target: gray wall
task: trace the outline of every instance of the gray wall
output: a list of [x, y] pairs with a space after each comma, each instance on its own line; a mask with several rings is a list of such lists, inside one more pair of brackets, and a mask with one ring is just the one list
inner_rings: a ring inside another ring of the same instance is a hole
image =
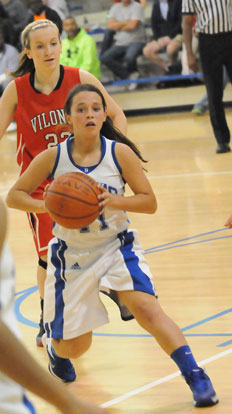
[[91, 13], [107, 10], [113, 5], [113, 1], [111, 0], [66, 0], [68, 5], [73, 6], [79, 6], [82, 8], [82, 12], [80, 9], [79, 13]]

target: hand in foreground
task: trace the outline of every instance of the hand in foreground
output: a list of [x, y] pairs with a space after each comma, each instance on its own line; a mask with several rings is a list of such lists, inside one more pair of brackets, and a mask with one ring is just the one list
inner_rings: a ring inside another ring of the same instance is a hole
[[225, 224], [226, 227], [232, 228], [232, 214], [227, 220]]
[[117, 414], [117, 412], [115, 409], [103, 408], [87, 401], [82, 400], [78, 400], [78, 403], [74, 396], [69, 402], [70, 404], [69, 408], [67, 408], [63, 410], [62, 411], [63, 414]]

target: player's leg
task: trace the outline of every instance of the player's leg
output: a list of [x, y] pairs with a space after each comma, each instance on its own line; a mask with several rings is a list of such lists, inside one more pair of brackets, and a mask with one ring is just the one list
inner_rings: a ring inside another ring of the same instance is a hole
[[167, 46], [166, 51], [170, 66], [171, 65], [175, 65], [177, 62], [178, 53], [182, 45], [182, 36], [180, 35], [181, 36], [176, 36], [176, 38], [172, 39]]
[[[93, 276], [93, 263], [98, 260], [105, 251], [105, 247], [101, 249], [100, 252], [96, 249], [89, 251], [88, 249], [79, 251], [76, 246], [68, 246], [66, 242], [57, 238], [53, 238], [49, 243], [48, 250], [48, 266], [45, 284], [44, 309], [44, 323], [46, 334], [44, 338], [49, 359], [49, 368], [50, 372], [65, 382], [71, 382], [75, 380], [76, 376], [75, 370], [69, 358], [77, 358], [87, 351], [91, 344], [92, 336], [92, 331], [98, 327], [108, 322], [108, 315], [104, 305], [100, 299], [98, 278]], [[98, 267], [102, 271], [102, 262]], [[78, 268], [73, 266], [77, 263], [79, 264]]]
[[43, 346], [42, 339], [43, 334], [45, 333], [43, 320], [44, 302], [44, 286], [46, 277], [47, 261], [47, 255], [42, 255], [44, 256], [39, 257], [37, 271], [37, 281], [40, 297], [40, 309], [41, 309], [39, 325], [39, 331], [36, 338], [36, 342], [37, 346], [41, 347]]
[[106, 295], [115, 302], [115, 303], [118, 307], [120, 312], [121, 318], [124, 321], [128, 321], [134, 319], [134, 317], [130, 311], [119, 299], [118, 295], [116, 291], [110, 289], [110, 291], [108, 292], [101, 290], [101, 294], [102, 293]]
[[131, 311], [140, 325], [154, 337], [165, 352], [172, 358], [179, 368], [188, 385], [189, 385], [193, 393], [194, 401], [195, 406], [201, 407], [215, 405], [218, 401], [218, 399], [209, 378], [201, 368], [197, 364], [183, 334], [177, 325], [165, 313], [159, 304], [158, 300], [153, 296], [144, 292], [134, 291], [125, 291], [123, 292], [118, 292], [119, 298]]
[[153, 63], [159, 66], [166, 71], [168, 67], [168, 63], [161, 58], [159, 53], [165, 48], [166, 44], [167, 43], [161, 40], [164, 38], [162, 38], [157, 41], [153, 41], [148, 43], [143, 49], [143, 53], [145, 57], [151, 61]]
[[[118, 283], [117, 289], [119, 298], [130, 310], [140, 325], [150, 333], [157, 341], [165, 352], [174, 360], [193, 392], [194, 398], [194, 402], [196, 406], [209, 406], [215, 404], [218, 400], [209, 378], [197, 364], [187, 343], [183, 334], [179, 328], [165, 313], [159, 304], [152, 280], [152, 276], [137, 236], [137, 232], [133, 230], [120, 234], [121, 247], [114, 255], [114, 261], [111, 262], [110, 276], [106, 282], [111, 282], [111, 288], [115, 288]], [[120, 278], [120, 284], [117, 282]]]
[[53, 222], [49, 215], [46, 213], [39, 214], [35, 213], [29, 213], [27, 214], [29, 222], [33, 235], [34, 241], [38, 256], [37, 281], [40, 297], [40, 305], [41, 309], [39, 325], [39, 331], [36, 337], [36, 342], [37, 346], [43, 346], [42, 339], [44, 332], [43, 316], [44, 296], [44, 283], [46, 278], [47, 258], [47, 249], [48, 243], [53, 236], [52, 233]]
[[88, 350], [91, 345], [92, 341], [92, 332], [88, 332], [78, 337], [66, 340], [62, 339], [52, 339], [52, 346], [55, 351], [60, 357], [65, 358], [74, 358], [74, 359], [78, 358], [82, 355]]
[[48, 367], [51, 374], [60, 379], [64, 382], [71, 382], [75, 381], [76, 377], [75, 368], [69, 358], [78, 358], [88, 350], [91, 344], [92, 340], [92, 332], [88, 332], [78, 337], [67, 340], [61, 339], [47, 339], [45, 334], [43, 338], [44, 344], [46, 348], [49, 359]]

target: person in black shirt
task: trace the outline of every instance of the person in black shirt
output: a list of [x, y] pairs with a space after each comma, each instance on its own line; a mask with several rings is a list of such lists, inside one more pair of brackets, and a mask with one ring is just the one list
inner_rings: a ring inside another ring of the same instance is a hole
[[195, 14], [197, 18], [196, 22], [199, 33], [199, 49], [201, 64], [208, 96], [210, 117], [215, 136], [217, 143], [216, 153], [220, 154], [230, 152], [230, 132], [226, 121], [225, 112], [222, 99], [223, 97], [223, 72], [224, 66], [232, 83], [232, 17], [231, 13], [232, 7], [232, 0], [210, 0], [183, 0], [182, 10], [183, 16], [183, 29], [189, 67], [195, 72], [199, 71], [198, 63], [192, 51], [192, 24]]

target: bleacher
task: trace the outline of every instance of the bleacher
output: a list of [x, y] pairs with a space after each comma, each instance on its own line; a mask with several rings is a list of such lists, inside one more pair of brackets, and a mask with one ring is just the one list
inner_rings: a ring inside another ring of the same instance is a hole
[[[112, 1], [102, 0], [98, 0], [98, 2], [91, 2], [91, 6], [89, 10], [88, 5], [88, 1], [68, 0], [67, 2], [70, 12], [75, 18], [79, 26], [85, 28], [94, 38], [96, 42], [98, 50], [100, 50], [101, 43], [103, 38], [105, 29], [107, 24], [107, 14], [109, 9], [112, 5]], [[129, 80], [121, 81], [115, 78], [112, 72], [103, 65], [101, 65], [102, 75], [102, 81], [111, 92], [118, 91], [124, 91], [126, 87], [131, 81]], [[163, 75], [162, 69], [154, 65], [141, 55], [138, 58], [138, 68], [141, 78], [147, 79]], [[148, 4], [145, 10], [147, 41], [152, 40], [152, 34], [150, 20], [152, 2], [148, 0]], [[144, 86], [151, 81], [148, 80], [139, 80], [138, 83]], [[99, 3], [103, 3], [101, 7], [106, 6], [99, 11]], [[160, 82], [158, 79], [156, 83]], [[94, 7], [95, 11], [92, 11]]]
[[[135, 81], [118, 79], [114, 75], [105, 65], [101, 64], [102, 77], [101, 81], [111, 93], [116, 92], [122, 92], [126, 90], [128, 85], [132, 82], [136, 82], [138, 84], [138, 88], [145, 88], [149, 87], [149, 89], [160, 87], [167, 82], [173, 85], [176, 81], [177, 86], [183, 80], [198, 79], [202, 77], [199, 74], [195, 75], [187, 75], [183, 77], [180, 75], [172, 75], [167, 77], [159, 66], [153, 64], [147, 59], [141, 55], [137, 58], [138, 70], [140, 75], [139, 79]], [[77, 0], [68, 0], [67, 2], [70, 12], [75, 18], [79, 26], [85, 28], [94, 38], [96, 42], [99, 51], [101, 44], [107, 24], [107, 14], [109, 9], [112, 5], [112, 0], [98, 0], [98, 2], [94, 2], [90, 0], [85, 0], [85, 2]], [[152, 33], [150, 21], [152, 2], [148, 0], [148, 3], [145, 9], [145, 19], [147, 38], [147, 42], [152, 39]], [[181, 56], [181, 52], [180, 50], [178, 59], [180, 63]], [[162, 58], [166, 58], [166, 54], [163, 54]]]

